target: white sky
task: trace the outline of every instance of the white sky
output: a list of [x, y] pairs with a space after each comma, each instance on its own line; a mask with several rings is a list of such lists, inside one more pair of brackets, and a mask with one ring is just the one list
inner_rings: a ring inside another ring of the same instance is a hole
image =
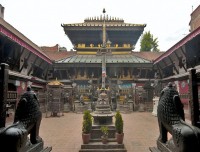
[[[61, 47], [65, 47], [69, 50], [72, 49], [72, 45], [65, 34], [61, 24], [80, 23], [84, 22], [84, 18], [91, 17], [100, 16], [104, 7], [108, 16], [123, 18], [125, 23], [146, 24], [145, 31], [150, 31], [154, 38], [158, 38], [159, 49], [162, 51], [166, 51], [189, 33], [189, 27], [190, 17], [192, 10], [196, 9], [200, 2], [199, 0], [56, 0], [1, 0], [0, 3], [5, 9], [4, 19], [38, 46], [53, 46], [58, 43]], [[140, 40], [138, 40], [135, 51], [140, 50]]]

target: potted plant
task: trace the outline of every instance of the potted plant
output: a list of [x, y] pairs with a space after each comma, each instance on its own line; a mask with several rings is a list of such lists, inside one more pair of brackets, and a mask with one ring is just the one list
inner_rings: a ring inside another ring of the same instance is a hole
[[85, 111], [84, 112], [83, 117], [82, 130], [82, 134], [83, 144], [88, 144], [90, 139], [90, 135], [92, 128], [92, 117], [90, 113], [91, 112], [87, 110]]
[[118, 144], [122, 144], [123, 142], [124, 133], [123, 132], [123, 122], [121, 114], [118, 110], [115, 115], [115, 121], [116, 135], [116, 139]]
[[106, 126], [101, 126], [101, 128], [100, 128], [102, 133], [101, 140], [102, 138], [102, 143], [105, 144], [108, 142], [108, 127]]

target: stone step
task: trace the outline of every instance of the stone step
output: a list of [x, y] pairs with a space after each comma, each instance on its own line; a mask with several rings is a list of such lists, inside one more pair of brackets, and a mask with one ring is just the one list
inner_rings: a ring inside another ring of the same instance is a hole
[[[101, 142], [102, 141], [101, 138], [98, 138], [94, 139], [90, 139], [90, 142]], [[116, 142], [116, 138], [109, 138], [108, 141], [111, 142]]]
[[124, 149], [125, 148], [124, 144], [119, 144], [116, 142], [109, 142], [106, 144], [101, 143], [103, 142], [91, 142], [88, 144], [83, 144], [81, 145], [81, 149]]
[[94, 107], [97, 109], [103, 109], [101, 110], [106, 109], [111, 109], [110, 106], [99, 106], [101, 105]]
[[156, 147], [149, 147], [149, 150], [152, 152], [162, 152]]
[[[96, 128], [98, 129], [92, 129], [91, 134], [91, 139], [96, 139], [101, 138], [102, 134], [101, 130], [99, 129], [101, 128]], [[108, 137], [111, 138], [115, 138], [116, 129], [114, 128], [109, 128], [108, 131]]]
[[92, 125], [92, 129], [100, 129], [101, 127], [102, 126], [106, 126], [110, 129], [115, 129], [115, 126], [114, 125]]
[[127, 150], [125, 149], [83, 149], [79, 150], [79, 152], [127, 152]]
[[95, 106], [98, 108], [108, 108], [106, 107], [110, 108], [110, 105], [107, 104], [103, 105], [104, 104], [99, 104]]
[[45, 148], [41, 151], [39, 152], [48, 152], [52, 151], [52, 147], [47, 147]]

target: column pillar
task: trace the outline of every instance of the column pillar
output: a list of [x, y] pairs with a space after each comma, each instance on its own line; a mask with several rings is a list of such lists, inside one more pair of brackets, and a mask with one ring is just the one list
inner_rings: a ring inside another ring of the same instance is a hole
[[8, 76], [9, 78], [8, 72], [9, 68], [8, 64], [2, 63], [0, 65], [0, 128], [3, 127], [5, 127], [6, 121], [6, 104], [7, 100], [8, 84]]

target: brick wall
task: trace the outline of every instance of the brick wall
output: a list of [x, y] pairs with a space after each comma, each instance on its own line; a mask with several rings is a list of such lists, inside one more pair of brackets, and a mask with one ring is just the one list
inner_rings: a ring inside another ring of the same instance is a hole
[[200, 26], [200, 4], [191, 14], [191, 19], [189, 24], [190, 26], [190, 32], [194, 31], [196, 29]]

